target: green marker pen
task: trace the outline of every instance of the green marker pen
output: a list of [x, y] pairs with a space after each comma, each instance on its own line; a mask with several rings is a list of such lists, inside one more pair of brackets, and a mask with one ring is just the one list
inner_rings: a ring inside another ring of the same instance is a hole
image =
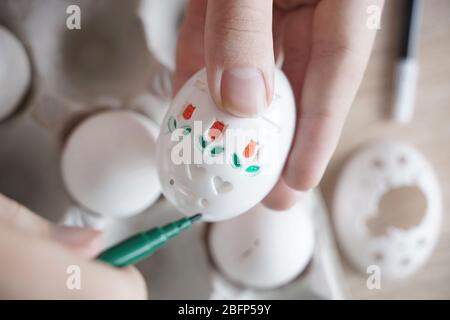
[[202, 215], [199, 213], [187, 218], [183, 218], [181, 219], [161, 227], [157, 227], [141, 233], [137, 234], [102, 252], [96, 259], [116, 267], [124, 267], [138, 262], [148, 257], [167, 243], [169, 239], [171, 239], [190, 227], [193, 223], [201, 219]]

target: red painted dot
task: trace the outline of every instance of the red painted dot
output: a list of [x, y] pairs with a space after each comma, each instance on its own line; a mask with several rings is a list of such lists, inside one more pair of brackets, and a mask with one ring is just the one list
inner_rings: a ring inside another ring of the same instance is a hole
[[186, 120], [192, 119], [191, 118], [192, 116], [196, 108], [196, 107], [191, 104], [188, 104], [185, 108], [182, 114], [182, 117]]
[[223, 122], [219, 121], [216, 120], [211, 126], [208, 131], [208, 135], [210, 140], [213, 141], [220, 137], [224, 130], [225, 126]]
[[250, 141], [244, 149], [243, 156], [246, 158], [250, 158], [254, 155], [256, 148], [256, 142], [254, 140], [250, 140]]

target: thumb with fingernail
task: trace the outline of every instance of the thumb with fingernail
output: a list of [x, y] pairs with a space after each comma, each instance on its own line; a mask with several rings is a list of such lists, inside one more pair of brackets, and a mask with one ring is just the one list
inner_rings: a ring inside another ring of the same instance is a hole
[[241, 117], [253, 117], [257, 116], [266, 110], [272, 99], [273, 91], [274, 58], [272, 32], [272, 0], [229, 0], [227, 1], [208, 1], [205, 30], [205, 60], [209, 87], [213, 99], [220, 108], [233, 115]]

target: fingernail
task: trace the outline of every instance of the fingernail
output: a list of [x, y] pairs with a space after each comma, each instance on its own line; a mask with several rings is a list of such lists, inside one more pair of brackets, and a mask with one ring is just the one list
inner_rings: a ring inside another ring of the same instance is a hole
[[87, 244], [92, 241], [99, 236], [99, 231], [92, 229], [86, 229], [77, 227], [59, 226], [53, 226], [51, 230], [51, 236], [57, 241], [69, 245], [80, 245]]
[[266, 109], [267, 105], [267, 100], [266, 87], [263, 75], [257, 68], [233, 68], [231, 69], [224, 70], [221, 80], [221, 93], [222, 105], [225, 110], [237, 116], [246, 117], [256, 116]]
[[53, 226], [51, 230], [51, 235], [55, 240], [68, 246], [75, 252], [76, 252], [82, 256], [89, 258], [95, 257], [102, 250], [103, 246], [101, 238], [101, 234], [99, 231], [92, 229], [87, 229], [75, 227], [59, 226]]

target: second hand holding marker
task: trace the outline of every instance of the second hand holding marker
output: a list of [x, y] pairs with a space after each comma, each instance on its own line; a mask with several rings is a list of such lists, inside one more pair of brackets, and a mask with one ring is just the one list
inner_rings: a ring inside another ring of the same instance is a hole
[[99, 255], [97, 256], [96, 260], [101, 261], [116, 267], [123, 267], [134, 264], [148, 257], [167, 243], [171, 239], [190, 227], [195, 222], [201, 219], [202, 215], [199, 213], [187, 218], [183, 218], [174, 222], [168, 224], [161, 227], [157, 227], [130, 237], [116, 245], [104, 251]]

